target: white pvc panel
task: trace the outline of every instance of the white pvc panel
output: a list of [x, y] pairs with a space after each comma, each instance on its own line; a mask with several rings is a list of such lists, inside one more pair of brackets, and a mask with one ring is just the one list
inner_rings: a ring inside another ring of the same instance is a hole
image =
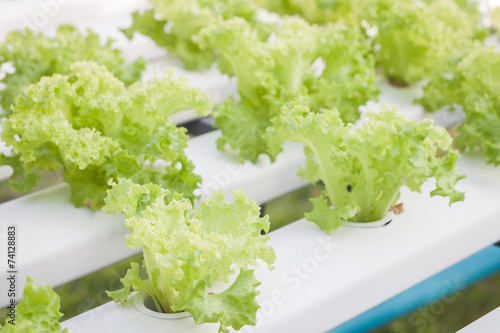
[[[278, 332], [324, 332], [354, 317], [491, 244], [500, 240], [500, 170], [485, 165], [483, 160], [463, 156], [458, 163], [468, 178], [459, 182], [458, 187], [466, 192], [466, 200], [448, 207], [448, 199], [428, 196], [433, 187], [432, 182], [425, 183], [421, 194], [404, 190], [400, 199], [404, 202], [404, 213], [395, 217], [392, 223], [385, 227], [366, 229], [342, 227], [330, 236], [320, 230], [312, 223], [302, 220], [270, 233], [271, 243], [277, 254], [276, 270], [269, 272], [264, 269], [258, 270], [258, 277], [262, 283], [258, 299], [262, 308], [258, 314], [258, 327], [244, 327], [241, 332], [273, 333]], [[132, 301], [125, 306], [109, 303], [62, 323], [73, 332], [107, 331], [122, 332], [217, 332], [217, 325], [207, 324], [196, 326], [191, 318], [172, 320], [160, 320], [148, 317], [137, 311]]]
[[496, 333], [500, 332], [500, 306], [487, 314], [457, 332], [458, 333], [479, 333], [477, 332], [486, 333]]
[[299, 166], [303, 166], [305, 162], [305, 157], [302, 151], [302, 144], [289, 142], [285, 143], [284, 150], [272, 164], [268, 156], [261, 155], [256, 164], [247, 161], [240, 165], [236, 154], [218, 151], [215, 146], [215, 140], [221, 135], [221, 131], [214, 131], [190, 140], [186, 153], [194, 163], [196, 167], [195, 172], [201, 175], [203, 179], [203, 185], [197, 193], [201, 195], [201, 200], [210, 197], [213, 190], [221, 190], [229, 192], [237, 188], [243, 188], [249, 196], [259, 203], [263, 203], [301, 187], [307, 185], [307, 181], [301, 181], [296, 174]]

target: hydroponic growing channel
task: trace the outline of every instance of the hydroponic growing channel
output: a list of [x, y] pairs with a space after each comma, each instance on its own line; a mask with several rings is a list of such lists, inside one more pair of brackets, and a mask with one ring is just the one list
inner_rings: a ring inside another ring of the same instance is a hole
[[[349, 321], [371, 309], [473, 255], [489, 257], [489, 263], [471, 269], [470, 276], [499, 271], [496, 242], [500, 241], [500, 118], [498, 37], [484, 4], [473, 1], [342, 1], [335, 5], [314, 1], [128, 1], [122, 2], [72, 1], [35, 2], [26, 0], [0, 3], [0, 54], [2, 119], [0, 180], [17, 192], [33, 192], [0, 204], [1, 240], [0, 304], [7, 308], [15, 325], [5, 325], [0, 331], [99, 332], [227, 332], [288, 332], [363, 331], [371, 328]], [[56, 287], [140, 253], [145, 253], [141, 269], [134, 263], [121, 281], [123, 289], [108, 290], [109, 302], [59, 324], [58, 297], [47, 286]], [[269, 218], [261, 215], [259, 206], [310, 183], [325, 186], [321, 196], [312, 199], [314, 209], [299, 220], [269, 233]], [[59, 178], [45, 189], [32, 188], [50, 172]], [[390, 217], [374, 227], [371, 222], [384, 219], [390, 210]], [[22, 302], [10, 313], [13, 303]]]

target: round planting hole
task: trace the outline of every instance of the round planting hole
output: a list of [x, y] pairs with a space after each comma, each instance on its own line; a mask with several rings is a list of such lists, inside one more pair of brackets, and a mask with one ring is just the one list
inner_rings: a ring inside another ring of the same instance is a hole
[[134, 303], [137, 309], [141, 312], [152, 317], [163, 319], [177, 319], [182, 318], [189, 317], [192, 315], [189, 313], [184, 311], [180, 312], [172, 313], [166, 313], [158, 312], [155, 306], [153, 299], [145, 292], [140, 292], [134, 296]]

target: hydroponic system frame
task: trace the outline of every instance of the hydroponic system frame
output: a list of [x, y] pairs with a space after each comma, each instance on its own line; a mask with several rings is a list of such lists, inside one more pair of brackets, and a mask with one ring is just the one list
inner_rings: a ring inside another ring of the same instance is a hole
[[[482, 255], [466, 269], [488, 275], [499, 269], [500, 251], [494, 244], [500, 240], [500, 170], [478, 156], [462, 154], [457, 164], [466, 178], [457, 183], [457, 189], [466, 193], [466, 199], [450, 206], [447, 198], [429, 196], [436, 183], [427, 180], [419, 194], [403, 188], [399, 202], [404, 202], [404, 213], [395, 216], [391, 224], [378, 228], [339, 228], [330, 235], [303, 219], [271, 232], [269, 244], [276, 250], [275, 270], [257, 267], [256, 276], [261, 283], [257, 300], [261, 307], [257, 314], [257, 326], [243, 326], [239, 332], [323, 332], [337, 327], [337, 332], [361, 330], [363, 326], [343, 326], [351, 320], [473, 255]], [[15, 225], [17, 229], [16, 266], [17, 302], [20, 298], [28, 275], [38, 284], [56, 287], [140, 253], [125, 246], [124, 216], [94, 212], [85, 207], [76, 208], [68, 199], [70, 192], [68, 184], [55, 184], [49, 188], [0, 204], [0, 238], [1, 244], [0, 303], [3, 307], [9, 305], [7, 277], [12, 274], [6, 266], [7, 226]], [[132, 11], [149, 6], [145, 1], [30, 1], [0, 1], [0, 39], [4, 38], [8, 31], [29, 26], [52, 36], [58, 24], [69, 22], [81, 29], [91, 28], [103, 37], [115, 38], [117, 46], [128, 61], [143, 55], [147, 62], [145, 78], [172, 66], [192, 84], [208, 92], [213, 103], [219, 103], [231, 95], [237, 96], [236, 80], [220, 73], [215, 67], [199, 72], [184, 70], [177, 58], [168, 54], [146, 37], [137, 35], [133, 40], [126, 39], [118, 28], [130, 27]], [[266, 156], [260, 156], [257, 163], [240, 162], [236, 154], [218, 151], [216, 141], [221, 135], [220, 130], [212, 128], [205, 133], [189, 138], [186, 153], [203, 179], [199, 192], [202, 200], [210, 197], [213, 191], [222, 190], [228, 193], [241, 187], [257, 203], [262, 204], [306, 185], [296, 174], [298, 167], [306, 164], [302, 144], [287, 142], [274, 163]], [[161, 320], [143, 313], [134, 305], [133, 297], [124, 306], [110, 302], [62, 323], [71, 332], [216, 332], [219, 324], [196, 325], [191, 317], [173, 320]], [[396, 104], [400, 112], [413, 121], [431, 117], [444, 127], [454, 123], [462, 116], [444, 112], [428, 114], [412, 101], [421, 95], [420, 85], [396, 89], [380, 77], [377, 85], [381, 89], [380, 102], [368, 104], [375, 109], [384, 103]], [[186, 111], [171, 117], [179, 125], [195, 122], [211, 125], [211, 120]], [[6, 181], [12, 171], [8, 166], [0, 166], [0, 181]], [[11, 149], [3, 145], [0, 150], [8, 155]], [[499, 323], [498, 309], [494, 320], [489, 323]], [[462, 287], [454, 284], [450, 289]]]

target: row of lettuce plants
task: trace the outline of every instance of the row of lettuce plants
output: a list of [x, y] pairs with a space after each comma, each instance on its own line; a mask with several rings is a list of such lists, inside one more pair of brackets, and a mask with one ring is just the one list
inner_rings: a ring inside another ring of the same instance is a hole
[[[221, 332], [256, 324], [258, 282], [253, 273], [259, 259], [271, 269], [276, 257], [268, 242], [269, 217], [260, 217], [260, 207], [241, 190], [234, 191], [234, 201], [226, 201], [220, 191], [194, 209], [194, 191], [202, 182], [184, 152], [187, 142], [186, 130], [172, 122], [168, 116], [187, 109], [195, 109], [201, 117], [211, 113], [222, 133], [217, 145], [222, 151], [228, 146], [239, 151], [239, 159], [254, 161], [263, 153], [274, 161], [286, 140], [303, 142], [307, 161], [299, 176], [313, 183], [322, 182], [325, 188], [321, 197], [311, 199], [315, 207], [305, 217], [330, 234], [346, 221], [363, 223], [381, 219], [398, 199], [402, 185], [418, 193], [426, 179], [435, 178], [437, 186], [431, 195], [447, 196], [452, 204], [465, 198], [454, 186], [462, 178], [456, 165], [459, 155], [452, 142], [464, 151], [479, 151], [494, 165], [500, 164], [500, 52], [481, 43], [489, 32], [481, 26], [476, 2], [463, 0], [413, 1], [408, 0], [326, 1], [152, 0], [153, 9], [133, 14], [133, 25], [123, 32], [132, 39], [135, 31], [146, 35], [183, 61], [187, 69], [200, 70], [216, 64], [222, 73], [236, 77], [239, 96], [213, 106], [207, 94], [170, 70], [150, 81], [139, 81], [146, 61], [126, 63], [119, 50], [113, 48], [111, 39], [102, 45], [97, 34], [88, 30], [84, 35], [70, 25], [61, 26], [53, 39], [27, 30], [11, 32], [0, 46], [0, 64], [15, 68], [3, 77], [0, 101], [6, 116], [2, 121], [1, 139], [12, 148], [12, 154], [0, 154], [0, 164], [14, 168], [10, 183], [15, 190], [26, 191], [35, 186], [42, 170], [61, 171], [70, 187], [73, 205], [125, 214], [125, 227], [131, 230], [125, 245], [144, 250], [143, 268], [134, 263], [122, 280], [123, 289], [107, 293], [116, 301], [124, 303], [133, 291], [147, 292], [159, 312], [189, 311], [196, 323], [219, 322]], [[466, 116], [455, 142], [444, 128], [434, 125], [431, 120], [409, 121], [394, 109], [366, 113], [360, 121], [359, 107], [378, 97], [377, 69], [396, 85], [424, 84], [424, 95], [418, 102], [428, 110], [463, 108]], [[60, 332], [57, 296], [47, 287], [35, 287], [29, 278], [24, 298], [18, 306], [19, 326], [7, 324], [0, 331], [22, 332], [19, 327], [35, 328], [46, 327], [46, 332]], [[223, 293], [208, 292], [216, 280], [230, 285]], [[262, 7], [283, 16], [271, 21]], [[46, 304], [44, 312], [34, 308], [33, 299]]]

